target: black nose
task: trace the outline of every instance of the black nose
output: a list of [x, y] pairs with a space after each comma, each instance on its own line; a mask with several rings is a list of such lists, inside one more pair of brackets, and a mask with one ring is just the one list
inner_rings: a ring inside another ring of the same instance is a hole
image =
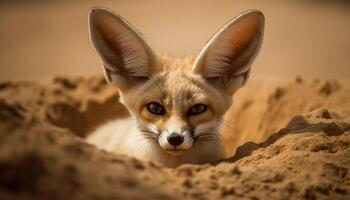
[[167, 138], [167, 139], [169, 143], [170, 144], [174, 146], [178, 146], [178, 145], [182, 144], [182, 143], [184, 140], [183, 136], [177, 133], [171, 133]]

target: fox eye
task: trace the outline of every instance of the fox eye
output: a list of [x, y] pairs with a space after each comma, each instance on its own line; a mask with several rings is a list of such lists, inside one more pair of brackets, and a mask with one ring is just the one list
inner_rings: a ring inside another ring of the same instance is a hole
[[163, 106], [156, 102], [152, 102], [148, 104], [147, 105], [147, 110], [151, 113], [157, 115], [161, 115], [165, 114], [165, 110]]
[[187, 113], [187, 114], [191, 116], [192, 115], [197, 115], [203, 113], [207, 110], [207, 106], [203, 104], [196, 104], [190, 108]]

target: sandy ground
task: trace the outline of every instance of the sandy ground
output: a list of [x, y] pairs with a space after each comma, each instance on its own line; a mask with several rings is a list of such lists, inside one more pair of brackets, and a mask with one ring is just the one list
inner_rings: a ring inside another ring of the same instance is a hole
[[349, 80], [338, 81], [334, 80], [320, 80], [318, 79], [308, 80], [298, 77], [291, 79], [279, 79], [272, 76], [248, 81], [248, 84], [234, 95], [234, 104], [226, 115], [222, 129], [226, 140], [229, 145], [227, 145], [227, 151], [231, 154], [237, 146], [241, 145], [247, 141], [251, 141], [260, 142], [266, 139], [269, 134], [273, 133], [286, 126], [291, 119], [296, 115], [307, 113], [322, 107], [329, 109], [343, 116], [350, 116], [350, 84]]
[[224, 132], [229, 152], [233, 152], [236, 146], [240, 146], [229, 158], [215, 166], [207, 165], [183, 165], [175, 169], [165, 168], [156, 163], [145, 162], [121, 155], [104, 152], [84, 142], [83, 138], [85, 134], [106, 120], [127, 115], [125, 109], [118, 103], [115, 89], [106, 85], [102, 77], [78, 78], [64, 78], [60, 77], [47, 82], [4, 82], [0, 84], [0, 199], [228, 199], [350, 199], [350, 193], [350, 107], [349, 82], [294, 79], [289, 81], [265, 79], [251, 82], [237, 94], [234, 106], [226, 117]]

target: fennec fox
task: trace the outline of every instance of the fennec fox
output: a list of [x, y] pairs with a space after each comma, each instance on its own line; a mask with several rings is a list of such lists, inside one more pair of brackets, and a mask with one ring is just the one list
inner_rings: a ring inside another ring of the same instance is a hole
[[105, 76], [108, 82], [116, 86], [119, 90], [121, 103], [130, 111], [130, 118], [110, 122], [99, 128], [87, 138], [87, 141], [105, 150], [120, 153], [124, 153], [142, 159], [155, 161], [169, 167], [174, 167], [184, 163], [200, 164], [205, 163], [215, 163], [225, 157], [223, 142], [218, 131], [223, 116], [232, 103], [232, 96], [238, 88], [242, 87], [248, 78], [250, 67], [258, 52], [262, 43], [264, 24], [264, 16], [260, 11], [254, 10], [247, 11], [237, 16], [222, 27], [207, 43], [196, 59], [192, 63], [188, 60], [173, 61], [157, 57], [141, 34], [123, 18], [111, 10], [99, 7], [92, 9], [89, 16], [89, 29], [92, 42], [103, 63]]

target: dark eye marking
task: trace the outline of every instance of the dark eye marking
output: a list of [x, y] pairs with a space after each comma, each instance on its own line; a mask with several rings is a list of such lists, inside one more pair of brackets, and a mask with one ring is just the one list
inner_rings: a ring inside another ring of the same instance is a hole
[[148, 111], [153, 114], [158, 115], [164, 115], [165, 113], [165, 108], [160, 104], [156, 102], [152, 102], [146, 105]]
[[203, 104], [196, 104], [194, 105], [187, 111], [187, 115], [191, 116], [196, 115], [198, 115], [205, 112], [207, 110], [208, 106]]

